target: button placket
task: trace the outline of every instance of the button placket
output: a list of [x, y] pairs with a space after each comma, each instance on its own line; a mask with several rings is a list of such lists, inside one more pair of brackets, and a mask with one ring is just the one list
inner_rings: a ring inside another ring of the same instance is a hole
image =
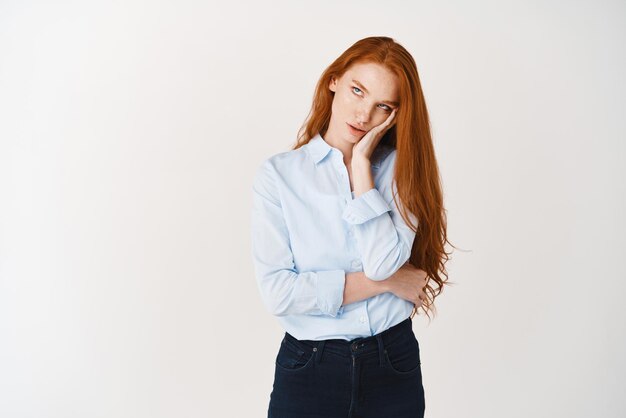
[[[347, 189], [350, 193], [350, 186], [348, 181], [346, 186], [347, 171], [347, 167], [343, 164], [343, 159], [342, 155], [340, 155], [336, 167], [338, 176], [337, 177], [340, 183], [340, 188], [343, 189]], [[348, 200], [348, 198], [347, 197], [345, 200], [346, 204]]]

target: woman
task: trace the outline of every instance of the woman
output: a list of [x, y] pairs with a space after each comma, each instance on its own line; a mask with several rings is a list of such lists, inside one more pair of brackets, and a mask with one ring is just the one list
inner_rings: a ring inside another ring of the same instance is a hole
[[274, 383], [267, 416], [276, 418], [333, 417], [423, 417], [425, 405], [419, 346], [412, 329], [412, 317], [420, 306], [427, 315], [447, 278], [444, 267], [448, 255], [443, 248], [447, 240], [440, 182], [429, 125], [428, 115], [414, 59], [403, 47], [388, 37], [369, 37], [356, 42], [326, 69], [318, 83], [311, 112], [293, 149], [263, 160], [253, 180], [252, 251], [257, 282], [264, 304], [286, 330], [275, 360]]

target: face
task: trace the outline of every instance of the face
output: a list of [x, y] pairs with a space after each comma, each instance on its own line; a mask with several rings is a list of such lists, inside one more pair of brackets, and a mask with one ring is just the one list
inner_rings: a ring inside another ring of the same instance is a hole
[[399, 106], [399, 90], [397, 78], [392, 72], [382, 65], [373, 63], [358, 63], [353, 65], [338, 79], [332, 79], [328, 88], [335, 93], [333, 98], [331, 118], [326, 136], [332, 137], [336, 140], [357, 143], [369, 130], [385, 121], [393, 109]]

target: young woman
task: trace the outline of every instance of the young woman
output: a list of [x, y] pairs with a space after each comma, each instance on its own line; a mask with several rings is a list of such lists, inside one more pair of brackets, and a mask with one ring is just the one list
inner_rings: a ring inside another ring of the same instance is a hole
[[369, 37], [356, 42], [326, 69], [316, 87], [312, 109], [293, 149], [269, 157], [259, 166], [253, 182], [252, 250], [256, 279], [264, 304], [286, 330], [276, 357], [273, 389], [270, 396], [268, 416], [276, 418], [385, 417], [423, 417], [425, 406], [419, 345], [412, 329], [412, 318], [420, 307], [428, 314], [447, 279], [444, 265], [449, 255], [443, 250], [447, 239], [442, 193], [427, 111], [414, 59], [403, 47], [389, 37]]

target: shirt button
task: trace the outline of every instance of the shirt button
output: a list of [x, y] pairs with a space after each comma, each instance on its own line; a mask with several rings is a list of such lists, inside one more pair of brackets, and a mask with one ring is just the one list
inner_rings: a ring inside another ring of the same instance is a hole
[[359, 319], [360, 322], [363, 323], [364, 323], [366, 319], [365, 316], [361, 316]]
[[353, 260], [351, 264], [353, 268], [359, 268], [361, 265], [360, 260]]

